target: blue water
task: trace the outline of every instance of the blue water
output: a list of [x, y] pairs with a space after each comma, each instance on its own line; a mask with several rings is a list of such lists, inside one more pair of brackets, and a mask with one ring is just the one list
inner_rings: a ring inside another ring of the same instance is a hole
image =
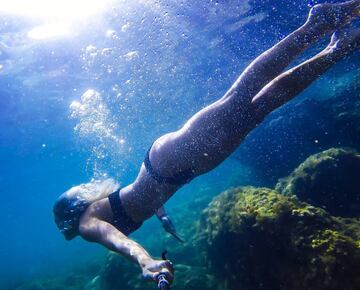
[[[74, 25], [70, 34], [50, 38], [36, 39], [29, 37], [28, 32], [45, 21], [0, 11], [0, 157], [1, 211], [0, 284], [8, 287], [41, 275], [65, 272], [66, 267], [102, 257], [104, 251], [101, 247], [78, 240], [66, 242], [56, 229], [52, 217], [52, 205], [57, 196], [70, 187], [94, 178], [110, 176], [126, 185], [134, 179], [146, 151], [154, 139], [178, 128], [197, 111], [222, 96], [239, 74], [252, 59], [305, 21], [308, 1], [233, 0], [223, 1], [185, 0], [167, 1], [135, 0], [131, 1], [116, 1], [100, 13], [95, 14]], [[261, 180], [252, 175], [251, 168], [235, 159], [229, 159], [217, 169], [181, 190], [169, 204], [169, 209], [177, 202], [191, 200], [194, 191], [207, 187], [209, 195], [214, 195], [233, 184], [261, 184]], [[346, 88], [359, 76], [359, 53], [355, 54], [338, 64], [287, 107], [307, 98], [324, 99], [333, 97]], [[321, 42], [303, 57], [307, 57], [327, 42]], [[81, 98], [85, 93], [93, 99], [87, 103], [86, 96]]]

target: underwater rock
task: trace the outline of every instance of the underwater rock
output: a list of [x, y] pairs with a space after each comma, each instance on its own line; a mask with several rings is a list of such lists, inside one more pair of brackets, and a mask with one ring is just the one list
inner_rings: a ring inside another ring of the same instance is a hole
[[284, 196], [273, 190], [266, 188], [243, 187], [227, 190], [215, 198], [204, 212], [199, 225], [198, 242], [208, 263], [210, 271], [222, 282], [223, 289], [234, 290], [253, 290], [257, 289], [270, 290], [288, 289], [297, 290], [340, 290], [356, 290], [360, 284], [360, 221], [356, 219], [337, 218], [330, 215], [324, 210], [300, 201], [294, 196]]
[[287, 177], [279, 180], [275, 190], [287, 195], [294, 194], [301, 200], [325, 209], [333, 215], [347, 217], [351, 217], [360, 216], [360, 153], [350, 149], [333, 148], [323, 152], [310, 156]]
[[219, 282], [215, 277], [215, 276], [210, 273], [206, 267], [193, 266], [180, 264], [176, 264], [175, 267], [175, 280], [172, 289], [177, 290], [200, 290], [198, 289], [207, 290], [223, 290]]
[[89, 283], [96, 273], [98, 273], [100, 269], [99, 261], [95, 261], [84, 265], [78, 265], [70, 270], [64, 272], [60, 272], [56, 275], [39, 277], [32, 280], [24, 282], [17, 286], [10, 289], [23, 290], [85, 290], [83, 289], [91, 290], [83, 286]]
[[[87, 285], [86, 290], [137, 290], [152, 290], [156, 288], [154, 284], [143, 281], [140, 275], [140, 268], [122, 257], [114, 253], [109, 253], [104, 266], [99, 276], [94, 279], [92, 285]], [[193, 266], [181, 264], [175, 264], [175, 280], [172, 289], [179, 290], [192, 290], [207, 289], [216, 290], [218, 283], [215, 277], [208, 273], [207, 269], [205, 267]]]
[[17, 290], [68, 290], [66, 289], [73, 290], [83, 290], [85, 285], [89, 278], [88, 276], [79, 274], [72, 273], [67, 276], [63, 277], [51, 278], [37, 279], [36, 281], [32, 281], [28, 283], [24, 283], [24, 284], [15, 288]]
[[122, 257], [117, 254], [110, 252], [107, 256], [102, 270], [101, 271], [98, 278], [94, 282], [99, 285], [99, 290], [112, 290], [117, 289], [121, 290], [146, 289], [154, 289], [148, 284], [147, 284], [142, 280], [140, 268], [138, 266]]

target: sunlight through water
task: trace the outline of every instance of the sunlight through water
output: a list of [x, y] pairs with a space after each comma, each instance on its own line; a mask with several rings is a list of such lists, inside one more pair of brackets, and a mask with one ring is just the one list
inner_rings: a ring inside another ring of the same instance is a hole
[[0, 0], [0, 14], [8, 14], [36, 21], [38, 25], [32, 28], [28, 33], [28, 37], [35, 39], [46, 39], [56, 37], [61, 37], [71, 35], [72, 31], [76, 28], [75, 24], [85, 21], [91, 17], [102, 13], [109, 9], [110, 5], [116, 1], [112, 0], [78, 0], [74, 1], [70, 0], [14, 0], [10, 1], [6, 0]]

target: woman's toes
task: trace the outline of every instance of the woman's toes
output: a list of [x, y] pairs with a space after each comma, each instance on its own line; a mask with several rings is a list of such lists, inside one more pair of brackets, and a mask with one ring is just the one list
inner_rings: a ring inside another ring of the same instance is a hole
[[352, 29], [345, 30], [339, 31], [337, 31], [332, 35], [331, 40], [327, 48], [332, 52], [340, 52], [346, 54], [353, 52], [355, 50], [359, 49], [360, 45], [360, 28], [354, 28]]
[[341, 2], [343, 3], [330, 4], [328, 3], [315, 5], [310, 11], [308, 19], [308, 22], [314, 26], [329, 32], [333, 31], [344, 26], [360, 16], [360, 0], [351, 0], [353, 1]]

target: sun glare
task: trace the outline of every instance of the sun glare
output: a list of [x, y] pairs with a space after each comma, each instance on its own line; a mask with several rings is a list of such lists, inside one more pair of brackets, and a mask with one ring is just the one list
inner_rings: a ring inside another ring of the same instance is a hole
[[27, 34], [29, 38], [36, 39], [47, 39], [57, 37], [63, 37], [71, 34], [71, 27], [69, 24], [58, 22], [60, 23], [52, 23], [39, 26], [37, 26], [29, 31]]
[[59, 37], [71, 34], [72, 28], [74, 28], [76, 24], [89, 18], [92, 16], [99, 15], [109, 8], [110, 4], [116, 1], [112, 0], [9, 0], [0, 0], [0, 14], [8, 14], [39, 21], [37, 22], [43, 23], [29, 31], [28, 36], [35, 39], [44, 39], [54, 37]]

